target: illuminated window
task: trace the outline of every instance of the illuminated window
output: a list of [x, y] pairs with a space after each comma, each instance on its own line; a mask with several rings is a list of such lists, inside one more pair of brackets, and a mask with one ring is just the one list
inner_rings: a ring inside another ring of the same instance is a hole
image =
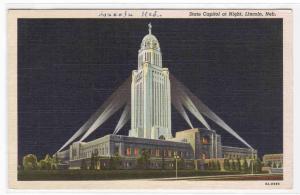
[[134, 155], [137, 156], [138, 156], [139, 152], [139, 150], [140, 149], [136, 148], [134, 150]]
[[164, 157], [168, 156], [167, 155], [167, 150], [164, 150], [163, 153], [164, 153]]
[[151, 156], [155, 156], [155, 149], [151, 149], [150, 152]]
[[129, 156], [131, 155], [131, 148], [129, 146], [126, 150], [126, 155]]
[[171, 157], [172, 155], [172, 151], [170, 150], [168, 150], [168, 157]]
[[183, 152], [181, 150], [180, 152], [180, 157], [183, 158], [184, 156]]
[[160, 150], [158, 149], [156, 149], [156, 156], [159, 157], [160, 155]]
[[204, 144], [209, 144], [209, 136], [204, 136], [203, 138], [202, 136], [201, 143]]

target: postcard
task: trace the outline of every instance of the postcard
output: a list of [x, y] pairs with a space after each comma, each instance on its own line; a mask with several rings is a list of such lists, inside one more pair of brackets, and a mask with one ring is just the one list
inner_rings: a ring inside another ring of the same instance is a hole
[[240, 189], [289, 189], [293, 188], [292, 87], [292, 9], [255, 10], [223, 9], [90, 9], [83, 10], [61, 9], [9, 9], [8, 14], [8, 97], [9, 188], [17, 189], [90, 189], [113, 190], [189, 190]]

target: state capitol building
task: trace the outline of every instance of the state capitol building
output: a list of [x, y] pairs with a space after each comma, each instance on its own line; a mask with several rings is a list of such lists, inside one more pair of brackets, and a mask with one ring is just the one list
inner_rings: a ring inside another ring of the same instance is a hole
[[100, 160], [96, 163], [96, 169], [104, 169], [108, 167], [110, 162], [110, 158], [117, 156], [120, 160], [119, 169], [135, 169], [138, 165], [138, 159], [146, 153], [149, 157], [149, 169], [172, 169], [174, 166], [174, 157], [179, 158], [183, 160], [185, 169], [204, 169], [206, 162], [211, 159], [219, 160], [222, 166], [223, 158], [238, 159], [249, 159], [257, 156], [257, 151], [249, 148], [244, 148], [225, 146], [222, 145], [222, 138], [215, 130], [206, 128], [194, 128], [178, 131], [172, 136], [171, 113], [171, 86], [168, 68], [163, 66], [162, 55], [158, 39], [151, 33], [152, 27], [149, 23], [149, 33], [142, 40], [138, 54], [138, 64], [137, 69], [132, 71], [131, 84], [130, 116], [131, 126], [128, 136], [112, 134], [107, 135], [89, 142], [79, 141], [73, 142], [69, 147], [62, 151], [57, 152], [56, 155], [62, 168], [75, 169], [81, 169], [84, 162], [89, 167], [91, 160], [94, 156], [98, 156]]

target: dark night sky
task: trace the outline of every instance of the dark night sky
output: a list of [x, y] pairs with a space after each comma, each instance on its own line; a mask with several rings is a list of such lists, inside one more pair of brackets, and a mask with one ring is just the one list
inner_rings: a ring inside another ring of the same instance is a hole
[[[260, 155], [267, 153], [277, 153], [282, 152], [282, 116], [282, 19], [158, 19], [154, 20], [134, 19], [19, 19], [18, 24], [18, 146], [19, 161], [24, 154], [33, 153], [40, 158], [47, 153], [53, 154], [70, 138], [116, 88], [123, 83], [125, 79], [131, 75], [131, 71], [137, 68], [137, 54], [142, 39], [148, 32], [147, 24], [151, 22], [153, 27], [152, 32], [159, 40], [163, 57], [163, 65], [209, 107], [251, 145], [258, 150]], [[121, 112], [119, 112], [90, 136], [88, 140], [111, 133], [114, 129]], [[210, 124], [222, 137], [223, 145], [244, 146], [229, 134], [208, 120]], [[179, 114], [172, 107], [172, 132], [189, 128]], [[193, 125], [197, 127], [203, 126], [190, 115]], [[127, 134], [130, 124], [128, 123], [120, 134]]]

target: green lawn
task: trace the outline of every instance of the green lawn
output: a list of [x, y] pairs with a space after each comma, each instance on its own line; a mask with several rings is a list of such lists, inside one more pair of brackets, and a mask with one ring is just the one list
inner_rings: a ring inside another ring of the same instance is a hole
[[[32, 181], [36, 180], [40, 181], [47, 180], [106, 180], [129, 179], [137, 179], [156, 178], [160, 178], [175, 177], [175, 170], [98, 170], [100, 171], [94, 170], [30, 170], [26, 171], [22, 170], [18, 170], [18, 180], [23, 181]], [[211, 171], [206, 171], [184, 170], [178, 170], [178, 177], [196, 176], [219, 175], [233, 174], [237, 174], [240, 172], [233, 172]]]

